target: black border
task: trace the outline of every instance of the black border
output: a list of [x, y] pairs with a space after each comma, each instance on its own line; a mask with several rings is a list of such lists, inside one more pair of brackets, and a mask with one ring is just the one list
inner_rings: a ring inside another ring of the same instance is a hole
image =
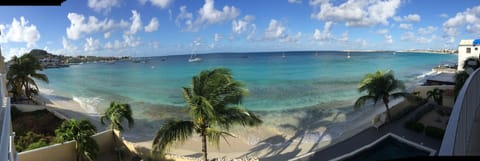
[[67, 0], [0, 0], [0, 6], [61, 6], [62, 3], [66, 1]]

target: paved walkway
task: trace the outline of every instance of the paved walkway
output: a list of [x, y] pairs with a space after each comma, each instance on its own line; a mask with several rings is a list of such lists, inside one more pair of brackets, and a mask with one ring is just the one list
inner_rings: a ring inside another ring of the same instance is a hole
[[350, 138], [336, 144], [327, 147], [317, 152], [307, 159], [301, 159], [299, 160], [324, 161], [332, 159], [353, 151], [357, 149], [374, 141], [388, 133], [393, 133], [406, 139], [423, 145], [438, 151], [441, 145], [441, 141], [432, 138], [405, 128], [403, 127], [405, 122], [411, 118], [423, 108], [425, 108], [431, 103], [426, 103], [410, 113], [406, 116], [398, 120], [386, 124], [382, 126], [378, 129], [372, 127], [368, 128], [356, 135]]

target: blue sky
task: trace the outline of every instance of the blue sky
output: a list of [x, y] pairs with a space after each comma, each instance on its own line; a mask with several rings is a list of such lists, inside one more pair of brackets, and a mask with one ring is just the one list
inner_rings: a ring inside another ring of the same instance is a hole
[[297, 50], [387, 50], [456, 48], [460, 39], [472, 39], [480, 37], [480, 2], [472, 0], [318, 0], [144, 0], [67, 0], [60, 6], [0, 6], [0, 42], [3, 56], [9, 59], [14, 55], [20, 55], [35, 48], [44, 49], [52, 53], [65, 55], [134, 56], [144, 56], [189, 54], [193, 51], [201, 53], [216, 52], [235, 52]]

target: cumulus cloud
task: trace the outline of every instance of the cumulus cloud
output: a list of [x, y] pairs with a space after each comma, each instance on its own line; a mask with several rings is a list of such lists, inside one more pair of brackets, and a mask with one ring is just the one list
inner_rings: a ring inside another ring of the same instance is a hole
[[101, 48], [100, 41], [98, 39], [94, 39], [91, 37], [90, 37], [86, 39], [86, 43], [84, 45], [84, 51], [88, 52], [95, 51]]
[[413, 28], [412, 24], [408, 24], [402, 23], [399, 25], [399, 28], [408, 30], [412, 30]]
[[237, 34], [240, 34], [246, 31], [251, 27], [251, 23], [255, 18], [254, 16], [250, 15], [246, 15], [243, 19], [237, 20], [233, 20], [232, 23], [232, 31]]
[[26, 20], [23, 16], [18, 20], [15, 18], [13, 18], [12, 23], [8, 25], [0, 25], [0, 29], [3, 31], [8, 30], [4, 36], [2, 36], [3, 42], [23, 42], [28, 44], [26, 45], [30, 48], [34, 46], [36, 42], [40, 39], [40, 34], [35, 25], [31, 24], [30, 25], [27, 19]]
[[155, 17], [153, 18], [152, 18], [148, 25], [144, 27], [145, 32], [152, 32], [157, 30], [159, 26], [159, 22], [157, 18]]
[[401, 36], [400, 40], [404, 41], [408, 41], [413, 42], [424, 44], [433, 42], [437, 37], [436, 35], [424, 36], [417, 36], [419, 35], [413, 32], [409, 31], [407, 32], [406, 32]]
[[378, 0], [349, 0], [336, 6], [327, 0], [314, 0], [310, 1], [310, 5], [314, 7], [314, 13], [310, 14], [312, 18], [324, 21], [343, 22], [348, 26], [370, 26], [379, 24], [388, 25], [388, 19], [394, 16], [401, 2], [400, 0], [384, 0], [386, 1]]
[[73, 51], [77, 50], [77, 47], [69, 42], [65, 37], [62, 37], [62, 41], [63, 49], [69, 51]]
[[105, 19], [103, 21], [99, 21], [96, 17], [92, 16], [89, 16], [87, 21], [85, 16], [80, 14], [74, 13], [69, 13], [67, 16], [71, 24], [70, 25], [66, 30], [67, 36], [67, 38], [74, 40], [77, 40], [83, 36], [81, 35], [89, 34], [101, 31], [106, 31], [110, 30], [114, 28], [116, 24], [113, 20]]
[[466, 9], [466, 11], [457, 13], [455, 16], [450, 18], [443, 23], [443, 29], [445, 33], [446, 36], [452, 37], [456, 37], [459, 33], [458, 28], [464, 28], [467, 33], [472, 34], [476, 34], [476, 35], [480, 34], [480, 6], [476, 6], [476, 7]]
[[183, 31], [196, 32], [201, 28], [208, 25], [222, 23], [226, 21], [235, 19], [241, 13], [238, 9], [233, 6], [225, 6], [220, 10], [215, 9], [214, 0], [205, 0], [204, 5], [198, 10], [198, 14], [196, 19], [194, 20], [192, 12], [188, 12], [185, 6], [180, 6], [180, 14], [177, 16], [176, 21], [177, 25], [184, 28]]
[[429, 26], [427, 27], [422, 27], [417, 30], [418, 34], [425, 35], [431, 34], [435, 32], [435, 30], [436, 32], [438, 28], [433, 26]]
[[268, 40], [272, 40], [276, 39], [283, 38], [286, 36], [286, 30], [285, 26], [281, 23], [274, 19], [271, 19], [268, 28], [265, 30], [264, 39]]
[[332, 24], [332, 22], [330, 21], [326, 22], [325, 22], [324, 26], [323, 31], [318, 30], [320, 29], [315, 29], [313, 36], [314, 40], [323, 41], [324, 41], [328, 40], [332, 38], [332, 33], [331, 35], [330, 31]]
[[409, 14], [409, 15], [401, 17], [395, 16], [397, 17], [392, 18], [396, 21], [400, 22], [404, 21], [409, 22], [420, 22], [421, 20], [421, 16], [417, 14]]
[[299, 43], [301, 39], [302, 35], [302, 33], [300, 32], [298, 32], [294, 35], [288, 35], [283, 39], [282, 39], [279, 41], [286, 42], [295, 43]]
[[214, 41], [216, 42], [220, 41], [223, 37], [223, 36], [217, 33], [215, 33], [214, 36]]
[[389, 33], [390, 31], [387, 29], [379, 29], [381, 30], [377, 30], [377, 34], [383, 35], [384, 39], [385, 37], [385, 42], [389, 44], [392, 44], [393, 42], [392, 34], [391, 36]]
[[132, 12], [132, 16], [130, 18], [131, 22], [130, 29], [127, 33], [128, 34], [135, 34], [139, 31], [142, 30], [143, 27], [141, 26], [143, 25], [141, 19], [141, 15], [135, 10], [130, 11]]
[[149, 2], [154, 6], [155, 6], [159, 7], [163, 9], [163, 8], [167, 8], [174, 0], [139, 0], [141, 4], [147, 4], [145, 3]]
[[110, 12], [113, 7], [117, 7], [120, 6], [120, 0], [88, 0], [88, 7], [89, 7], [95, 11], [97, 12], [101, 12], [106, 13]]

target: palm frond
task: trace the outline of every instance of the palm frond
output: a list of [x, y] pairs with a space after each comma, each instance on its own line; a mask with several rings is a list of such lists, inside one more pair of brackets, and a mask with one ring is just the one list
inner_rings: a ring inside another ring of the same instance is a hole
[[219, 130], [214, 128], [207, 128], [206, 131], [206, 135], [208, 139], [209, 142], [213, 144], [218, 148], [219, 148], [220, 138], [222, 137], [227, 143], [228, 145], [228, 142], [225, 136], [236, 137], [234, 134], [224, 131]]
[[378, 98], [374, 96], [369, 95], [365, 95], [360, 97], [355, 101], [354, 105], [355, 109], [357, 109], [364, 105], [367, 102], [365, 101], [371, 100], [375, 101], [373, 102], [376, 103]]
[[158, 152], [162, 154], [167, 150], [165, 149], [175, 141], [178, 141], [182, 143], [192, 136], [195, 129], [195, 127], [194, 122], [190, 121], [166, 120], [168, 121], [157, 131], [157, 132], [153, 141], [152, 147], [154, 152]]

